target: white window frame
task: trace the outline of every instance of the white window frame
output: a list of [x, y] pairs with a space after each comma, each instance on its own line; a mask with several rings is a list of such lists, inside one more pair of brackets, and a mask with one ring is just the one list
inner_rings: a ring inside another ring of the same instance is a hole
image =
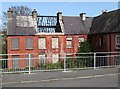
[[[40, 54], [38, 55], [39, 63], [44, 62], [42, 63], [46, 63], [46, 54]], [[41, 60], [41, 57], [45, 57], [43, 58]]]
[[[46, 49], [46, 38], [44, 37], [40, 37], [42, 38], [38, 38], [38, 49]], [[40, 39], [44, 39], [45, 43], [40, 42]], [[41, 43], [42, 43], [42, 44], [41, 45]], [[42, 45], [43, 44], [45, 45]], [[44, 47], [43, 48], [43, 46], [44, 46]]]
[[[72, 43], [72, 39], [73, 41], [72, 37], [67, 37], [66, 40], [66, 48], [72, 48], [73, 44]], [[68, 45], [68, 41], [71, 41], [71, 46], [69, 47]]]
[[[59, 60], [59, 54], [52, 54], [52, 63], [57, 63]], [[56, 57], [55, 58], [55, 56], [56, 56]]]
[[[80, 42], [84, 42], [85, 40], [85, 38], [83, 37], [79, 37], [78, 40], [79, 44]], [[83, 38], [81, 41], [80, 38]], [[83, 39], [84, 39], [84, 40], [83, 41]]]
[[[116, 49], [120, 49], [120, 35], [116, 35], [115, 38], [115, 45]], [[119, 47], [117, 47], [118, 44]], [[118, 41], [117, 39], [118, 37]]]
[[[53, 37], [52, 40], [52, 48], [55, 49], [59, 48], [59, 39], [57, 37]], [[57, 39], [57, 43], [55, 45], [53, 41], [55, 39], [56, 39]]]

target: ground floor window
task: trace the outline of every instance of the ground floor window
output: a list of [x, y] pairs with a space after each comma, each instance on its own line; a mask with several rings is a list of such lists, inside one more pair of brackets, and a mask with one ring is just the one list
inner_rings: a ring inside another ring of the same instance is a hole
[[33, 65], [33, 61], [34, 55], [32, 54], [28, 55], [30, 54], [26, 54], [26, 67], [28, 67], [29, 65], [29, 55], [30, 57], [30, 66], [34, 66]]
[[20, 59], [19, 55], [12, 55], [12, 68], [14, 69], [19, 68], [20, 60]]
[[39, 54], [38, 59], [40, 64], [41, 63], [45, 63], [46, 61], [46, 55], [44, 54]]
[[59, 55], [57, 54], [52, 54], [52, 63], [57, 63], [59, 60]]
[[120, 35], [116, 35], [116, 39], [115, 37], [116, 41], [116, 48], [120, 48]]

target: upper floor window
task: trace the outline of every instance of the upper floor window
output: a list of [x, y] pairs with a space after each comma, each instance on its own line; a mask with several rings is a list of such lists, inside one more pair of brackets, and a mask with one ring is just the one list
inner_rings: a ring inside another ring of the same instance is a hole
[[38, 41], [38, 45], [39, 49], [46, 49], [46, 38], [39, 38]]
[[58, 38], [52, 38], [52, 48], [58, 48]]
[[19, 43], [19, 38], [12, 38], [11, 41], [11, 49], [14, 50], [21, 48], [19, 47], [20, 41]]
[[116, 48], [120, 48], [120, 35], [116, 35]]
[[83, 37], [79, 37], [78, 40], [80, 42], [84, 42], [85, 40], [85, 38]]
[[81, 43], [85, 41], [85, 38], [83, 37], [79, 37], [78, 40], [79, 44], [78, 45], [80, 48]]
[[34, 41], [33, 43], [33, 38], [26, 38], [26, 49], [33, 49], [33, 47]]
[[73, 47], [72, 46], [72, 37], [67, 37], [66, 40], [67, 44], [66, 42], [66, 47], [69, 48]]

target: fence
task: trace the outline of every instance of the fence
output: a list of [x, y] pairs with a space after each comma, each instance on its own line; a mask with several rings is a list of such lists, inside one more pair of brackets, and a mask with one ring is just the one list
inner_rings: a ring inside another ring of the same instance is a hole
[[[35, 53], [31, 54], [0, 54], [1, 57], [0, 62], [2, 73], [25, 73], [25, 72], [29, 73], [37, 71], [48, 71], [61, 70], [65, 71], [72, 70], [82, 69], [91, 68], [95, 68], [93, 69], [104, 67], [117, 67], [119, 65], [120, 61], [120, 53], [118, 52], [97, 52], [95, 53], [70, 53], [54, 54], [48, 55], [50, 54], [43, 54], [35, 56]], [[9, 58], [4, 59], [3, 56], [7, 56]]]

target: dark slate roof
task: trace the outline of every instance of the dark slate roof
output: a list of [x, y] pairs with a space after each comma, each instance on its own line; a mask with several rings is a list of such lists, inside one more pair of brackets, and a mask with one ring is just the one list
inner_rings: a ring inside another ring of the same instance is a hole
[[32, 27], [16, 27], [15, 35], [35, 35], [36, 33], [35, 29]]
[[105, 13], [97, 17], [94, 17], [90, 31], [90, 34], [107, 33], [120, 32], [120, 28], [119, 30], [120, 26], [120, 8], [119, 10], [115, 10], [110, 12]]
[[89, 32], [90, 26], [91, 28], [91, 23], [93, 18], [91, 17], [86, 17], [86, 20], [84, 21], [80, 18], [82, 17], [76, 16], [77, 17], [71, 16], [63, 16], [64, 32], [66, 34], [88, 34]]
[[36, 29], [35, 31], [34, 27], [20, 27], [16, 26], [16, 18], [13, 18], [13, 21], [9, 22], [10, 27], [9, 25], [10, 29], [9, 27], [7, 35], [12, 35], [10, 36], [15, 35], [35, 35], [36, 33]]

